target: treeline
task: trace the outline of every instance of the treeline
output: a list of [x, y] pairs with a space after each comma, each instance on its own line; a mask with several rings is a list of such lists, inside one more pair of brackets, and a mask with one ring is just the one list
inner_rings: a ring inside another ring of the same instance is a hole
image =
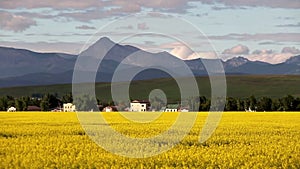
[[[225, 104], [224, 111], [255, 111], [300, 111], [300, 98], [298, 97], [296, 98], [290, 95], [286, 96], [278, 99], [266, 97], [256, 98], [255, 96], [251, 96], [246, 98], [236, 98], [230, 97], [226, 98], [226, 102]], [[200, 97], [200, 100], [199, 111], [207, 111], [210, 109], [210, 105], [211, 101], [210, 100], [205, 98], [206, 97]]]
[[74, 101], [73, 98], [72, 93], [70, 93], [66, 94], [61, 97], [58, 96], [58, 94], [53, 94], [47, 93], [49, 94], [32, 94], [32, 96], [30, 96], [15, 98], [11, 96], [4, 96], [0, 97], [0, 111], [7, 111], [9, 107], [14, 107], [19, 111], [29, 111], [27, 107], [34, 106], [38, 107], [43, 111], [49, 111], [62, 108], [64, 103], [76, 103], [76, 107], [78, 107], [80, 111], [81, 110], [90, 110], [87, 108], [89, 108], [91, 104], [96, 105], [109, 106], [113, 106], [116, 104], [111, 101], [106, 102], [98, 99], [97, 98], [96, 102], [93, 102], [91, 97], [89, 96], [83, 96], [80, 98], [76, 98]]
[[35, 94], [30, 97], [29, 96], [17, 98], [11, 97], [13, 96], [8, 96], [0, 97], [0, 111], [5, 111], [10, 107], [14, 107], [19, 111], [28, 111], [28, 107], [31, 106], [35, 106], [39, 107], [43, 111], [49, 111], [53, 109], [62, 107], [63, 103], [68, 103], [73, 102], [72, 94], [70, 93], [69, 93], [60, 98], [59, 98], [57, 94], [46, 94], [42, 95], [38, 94]]
[[[118, 111], [123, 111], [130, 106], [129, 103], [123, 102], [104, 101], [98, 99], [94, 100], [89, 96], [82, 96], [82, 97], [73, 99], [72, 93], [68, 93], [59, 98], [57, 94], [46, 94], [42, 95], [38, 94], [33, 95], [30, 97], [25, 97], [15, 98], [11, 96], [6, 96], [0, 97], [0, 111], [6, 111], [10, 107], [15, 107], [19, 111], [28, 111], [28, 106], [35, 106], [39, 107], [43, 111], [49, 111], [58, 108], [62, 108], [64, 103], [74, 103], [78, 111], [89, 111], [91, 107], [99, 108], [99, 104], [102, 108], [108, 106], [113, 106], [117, 107]], [[266, 97], [256, 98], [255, 96], [251, 96], [246, 98], [236, 98], [230, 97], [226, 98], [226, 102], [224, 107], [224, 111], [266, 111], [300, 111], [300, 98], [289, 95], [278, 99]], [[211, 108], [211, 100], [204, 96], [195, 98], [191, 98], [177, 104], [182, 107], [187, 108], [191, 111], [204, 111], [215, 110]], [[157, 111], [161, 110], [168, 104], [157, 98], [152, 99], [154, 100], [150, 100], [151, 104], [151, 110], [155, 110]], [[223, 110], [223, 106], [221, 109]]]

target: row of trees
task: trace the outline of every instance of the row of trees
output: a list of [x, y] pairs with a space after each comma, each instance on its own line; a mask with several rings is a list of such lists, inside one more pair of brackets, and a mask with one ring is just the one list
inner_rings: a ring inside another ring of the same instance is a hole
[[[266, 97], [256, 98], [255, 96], [251, 96], [246, 98], [236, 98], [230, 97], [226, 98], [226, 102], [222, 104], [225, 106], [223, 107], [213, 109], [215, 108], [211, 104], [211, 99], [207, 98], [203, 96], [195, 98], [190, 98], [177, 104], [190, 109], [190, 111], [200, 111], [219, 110], [232, 111], [244, 111], [250, 109], [254, 111], [300, 111], [300, 98], [298, 97], [296, 98], [290, 95], [286, 96], [278, 99]], [[36, 106], [40, 107], [42, 111], [48, 111], [60, 107], [62, 107], [63, 103], [74, 103], [78, 110], [90, 110], [91, 106], [97, 108], [97, 105], [102, 105], [102, 107], [109, 106], [117, 106], [119, 111], [123, 111], [129, 107], [129, 103], [123, 102], [102, 101], [98, 99], [96, 100], [93, 99], [88, 95], [73, 99], [72, 93], [69, 93], [59, 98], [57, 94], [51, 94], [39, 95], [42, 97], [25, 97], [15, 98], [11, 96], [0, 97], [0, 111], [6, 111], [10, 107], [15, 107], [19, 111], [26, 111], [28, 106]], [[151, 109], [160, 110], [168, 104], [164, 101], [158, 98], [153, 98], [155, 99], [150, 100], [151, 104]]]
[[[236, 98], [230, 97], [226, 98], [226, 102], [224, 105], [224, 110], [227, 111], [243, 111], [247, 110], [258, 111], [300, 111], [300, 98], [298, 97], [296, 98], [290, 95], [286, 96], [278, 99], [266, 97], [256, 98], [255, 96], [251, 96], [246, 98]], [[199, 111], [206, 111], [210, 110], [211, 104], [211, 100], [206, 98], [203, 96], [198, 99], [199, 101]], [[192, 107], [192, 103], [188, 106]], [[191, 110], [196, 110], [195, 107]]]
[[19, 111], [27, 111], [28, 106], [35, 106], [40, 107], [42, 111], [47, 111], [51, 110], [55, 108], [61, 107], [63, 103], [66, 103], [73, 102], [72, 94], [70, 93], [65, 95], [61, 98], [58, 97], [57, 94], [49, 94], [41, 95], [41, 97], [25, 97], [15, 98], [11, 96], [8, 96], [0, 97], [0, 111], [5, 111], [10, 107], [14, 107]]

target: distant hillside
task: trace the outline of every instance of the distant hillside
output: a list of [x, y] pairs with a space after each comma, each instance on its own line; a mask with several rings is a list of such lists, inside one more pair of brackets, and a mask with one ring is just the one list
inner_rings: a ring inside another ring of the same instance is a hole
[[[247, 97], [251, 95], [255, 95], [256, 97], [260, 97], [265, 96], [273, 98], [279, 98], [285, 96], [289, 94], [300, 98], [300, 90], [299, 86], [300, 82], [300, 76], [292, 75], [272, 75], [264, 76], [260, 75], [242, 76], [234, 76], [230, 75], [232, 76], [227, 76], [227, 80], [228, 96], [237, 97]], [[163, 89], [167, 96], [169, 100], [178, 101], [180, 96], [178, 87], [176, 83], [173, 79], [169, 78], [163, 78], [165, 79], [160, 79], [140, 81], [135, 81], [131, 83], [130, 90], [130, 94], [132, 98], [147, 99], [150, 91], [154, 89]], [[0, 89], [0, 96], [10, 95], [18, 97], [23, 96], [30, 96], [33, 94], [49, 92], [50, 93], [56, 93], [61, 96], [67, 93], [71, 92], [72, 85], [68, 84], [62, 85], [38, 86], [28, 87], [24, 87], [4, 88]], [[110, 83], [97, 83], [95, 88], [98, 99], [111, 100], [110, 93]], [[210, 97], [210, 83], [208, 77], [199, 77], [197, 78], [200, 94], [205, 96]]]
[[[101, 38], [94, 44], [84, 51], [79, 55], [83, 62], [78, 64], [78, 70], [81, 77], [86, 77], [91, 71], [91, 65], [96, 65], [99, 58], [100, 53], [106, 53], [99, 67], [96, 82], [110, 82], [118, 66], [123, 74], [129, 74], [137, 72], [146, 67], [154, 67], [160, 65], [158, 68], [145, 71], [133, 80], [148, 80], [171, 77], [170, 75], [158, 69], [159, 68], [166, 70], [173, 70], [170, 72], [177, 77], [186, 77], [191, 76], [185, 70], [181, 64], [186, 64], [195, 76], [207, 76], [207, 70], [203, 63], [212, 63], [216, 60], [199, 59], [183, 61], [172, 55], [166, 52], [154, 53], [147, 52], [133, 46], [117, 44], [107, 38]], [[0, 47], [0, 87], [27, 86], [40, 85], [67, 84], [72, 82], [74, 66], [78, 56], [58, 53], [39, 53], [21, 49], [8, 48]], [[300, 75], [300, 56], [295, 56], [282, 63], [273, 65], [268, 63], [256, 61], [251, 61], [242, 57], [236, 57], [226, 61], [222, 61], [226, 74], [231, 75]]]

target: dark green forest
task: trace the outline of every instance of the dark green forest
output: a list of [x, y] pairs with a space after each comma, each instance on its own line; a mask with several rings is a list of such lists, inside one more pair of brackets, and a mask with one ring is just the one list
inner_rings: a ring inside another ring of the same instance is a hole
[[[117, 107], [118, 111], [124, 111], [130, 105], [123, 102], [117, 103], [115, 102], [102, 100], [98, 99], [94, 101], [94, 99], [86, 95], [79, 98], [73, 99], [72, 94], [70, 93], [60, 97], [54, 94], [46, 94], [39, 97], [34, 96], [28, 97], [30, 96], [16, 98], [9, 96], [0, 97], [0, 111], [6, 111], [10, 107], [15, 107], [19, 111], [27, 111], [28, 106], [35, 106], [40, 107], [42, 111], [49, 111], [61, 108], [64, 103], [70, 103], [75, 102], [79, 110], [83, 111], [87, 111], [87, 105], [90, 104], [99, 105], [100, 107], [113, 106]], [[275, 98], [263, 97], [257, 98], [253, 96], [242, 98], [238, 98], [228, 97], [225, 104], [224, 111], [265, 111], [300, 111], [300, 98], [288, 95], [281, 98]], [[211, 100], [202, 95], [201, 97], [187, 99], [182, 102], [178, 100], [179, 105], [186, 107], [191, 111], [207, 111], [211, 110]], [[150, 100], [151, 108], [158, 111], [163, 107], [171, 103], [165, 103], [158, 98], [154, 98]]]

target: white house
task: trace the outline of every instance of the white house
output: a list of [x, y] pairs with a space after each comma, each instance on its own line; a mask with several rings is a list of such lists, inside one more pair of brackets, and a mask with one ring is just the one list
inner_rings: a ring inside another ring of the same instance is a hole
[[148, 111], [150, 106], [150, 102], [148, 101], [141, 101], [135, 100], [131, 102], [130, 105], [130, 111], [135, 112], [143, 112]]
[[8, 108], [7, 112], [16, 112], [17, 109], [15, 107], [12, 107]]
[[109, 106], [108, 106], [104, 108], [103, 111], [104, 112], [112, 112], [113, 110], [113, 108]]
[[168, 112], [178, 112], [179, 105], [175, 104], [171, 104], [167, 105], [166, 109], [163, 111]]
[[74, 104], [70, 103], [65, 103], [67, 104], [63, 104], [63, 111], [66, 112], [75, 112], [76, 110], [76, 106]]

